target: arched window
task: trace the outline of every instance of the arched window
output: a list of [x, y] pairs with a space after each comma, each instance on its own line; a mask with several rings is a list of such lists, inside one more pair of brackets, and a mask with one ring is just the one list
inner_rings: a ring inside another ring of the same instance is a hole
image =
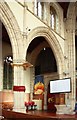
[[59, 18], [57, 10], [56, 11], [55, 6], [52, 5], [52, 3], [46, 5], [46, 2], [42, 2], [35, 0], [34, 4], [35, 14], [40, 18], [43, 20], [44, 20], [45, 23], [49, 25], [52, 29], [59, 33]]
[[42, 19], [43, 15], [42, 12], [43, 14], [43, 2], [39, 2], [36, 0], [35, 1], [35, 13], [38, 17]]
[[42, 3], [41, 2], [37, 2], [37, 16], [41, 18], [42, 16]]
[[57, 31], [58, 27], [58, 17], [55, 10], [51, 5], [50, 7], [50, 27], [53, 29]]
[[3, 89], [6, 89], [11, 90], [13, 85], [13, 69], [11, 65], [12, 61], [13, 61], [12, 56], [8, 56], [4, 59], [4, 63], [3, 74]]

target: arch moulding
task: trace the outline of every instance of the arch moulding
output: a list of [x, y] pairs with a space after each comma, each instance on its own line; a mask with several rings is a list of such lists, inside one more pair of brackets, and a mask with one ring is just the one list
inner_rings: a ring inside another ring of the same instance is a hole
[[63, 66], [64, 62], [64, 58], [62, 50], [60, 45], [56, 37], [52, 32], [52, 30], [51, 32], [48, 28], [44, 27], [40, 27], [33, 29], [33, 30], [28, 36], [27, 43], [28, 41], [27, 46], [27, 50], [29, 46], [29, 45], [32, 41], [33, 39], [40, 36], [44, 37], [46, 41], [47, 41], [51, 48], [54, 54], [56, 60], [58, 71], [59, 77], [63, 77], [63, 70], [64, 70]]
[[6, 29], [9, 36], [12, 48], [13, 56], [13, 61], [15, 58], [15, 61], [17, 57], [18, 58], [19, 51], [20, 37], [22, 40], [22, 36], [20, 32], [20, 29], [16, 20], [12, 12], [7, 4], [7, 2], [6, 4], [4, 0], [1, 2], [0, 3], [0, 20], [4, 25]]

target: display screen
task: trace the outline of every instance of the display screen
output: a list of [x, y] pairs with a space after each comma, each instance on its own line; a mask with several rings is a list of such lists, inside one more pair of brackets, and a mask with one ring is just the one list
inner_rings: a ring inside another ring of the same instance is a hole
[[50, 82], [50, 93], [64, 93], [62, 92], [66, 93], [71, 92], [71, 78], [63, 78], [65, 79], [52, 80]]

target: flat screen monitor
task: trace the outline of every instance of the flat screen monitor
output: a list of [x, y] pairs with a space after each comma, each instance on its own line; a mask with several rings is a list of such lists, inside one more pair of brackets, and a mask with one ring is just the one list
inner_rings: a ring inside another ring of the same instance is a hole
[[67, 93], [71, 92], [71, 78], [62, 78], [64, 79], [51, 80], [50, 83], [50, 93]]

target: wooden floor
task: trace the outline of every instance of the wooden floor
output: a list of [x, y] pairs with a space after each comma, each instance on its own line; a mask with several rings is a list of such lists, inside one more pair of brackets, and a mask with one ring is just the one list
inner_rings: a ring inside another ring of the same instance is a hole
[[20, 112], [22, 113], [18, 112], [5, 110], [2, 110], [2, 114], [4, 117], [4, 118], [9, 120], [10, 119], [16, 119], [14, 120], [19, 119], [24, 120], [22, 119], [27, 120], [29, 119], [38, 120], [36, 119], [41, 120], [41, 119], [48, 120], [77, 120], [77, 114], [73, 115], [69, 115], [65, 114], [67, 115], [62, 114], [50, 113], [52, 112], [44, 111], [37, 111], [39, 110], [30, 111], [26, 112], [26, 110], [24, 113]]

